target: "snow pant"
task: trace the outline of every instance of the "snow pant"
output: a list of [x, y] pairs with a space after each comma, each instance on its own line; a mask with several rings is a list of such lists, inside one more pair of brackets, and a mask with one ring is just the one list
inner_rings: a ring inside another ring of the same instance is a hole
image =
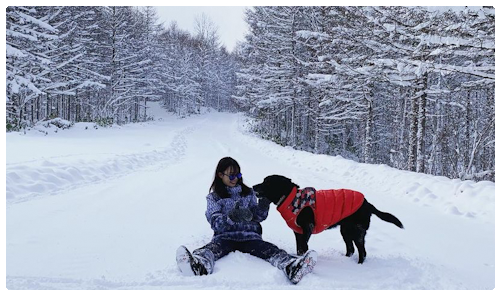
[[261, 240], [236, 241], [220, 239], [213, 239], [210, 243], [200, 248], [193, 251], [193, 255], [200, 260], [207, 270], [210, 275], [213, 271], [215, 261], [225, 256], [231, 252], [238, 251], [250, 254], [265, 260], [272, 264], [274, 266], [282, 270], [290, 263], [295, 260], [296, 257], [279, 248], [271, 243]]

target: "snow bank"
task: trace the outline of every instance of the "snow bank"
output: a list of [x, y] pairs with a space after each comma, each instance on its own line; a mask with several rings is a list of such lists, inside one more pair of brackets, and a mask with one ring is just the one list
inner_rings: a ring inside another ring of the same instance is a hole
[[8, 202], [13, 203], [28, 200], [44, 194], [53, 194], [62, 191], [98, 182], [105, 181], [128, 174], [135, 171], [165, 162], [171, 163], [176, 161], [181, 158], [184, 152], [186, 144], [185, 135], [193, 131], [193, 128], [184, 128], [176, 133], [172, 141], [169, 146], [163, 149], [155, 149], [151, 151], [126, 154], [121, 154], [109, 155], [103, 159], [94, 160], [80, 159], [73, 162], [62, 161], [51, 158], [45, 159], [27, 164], [20, 164], [8, 165], [6, 176], [7, 183], [6, 196]]
[[[324, 186], [317, 189], [340, 188], [348, 188], [358, 190], [362, 192], [373, 191], [408, 200], [419, 206], [432, 206], [446, 213], [489, 222], [494, 222], [495, 183], [488, 181], [475, 182], [430, 175], [400, 170], [384, 165], [363, 164], [337, 156], [318, 155], [303, 151], [295, 150], [289, 147], [283, 148], [276, 144], [259, 138], [250, 132], [251, 120], [241, 116], [240, 121], [240, 132], [245, 135], [239, 139], [246, 144], [256, 146], [269, 156], [281, 161], [291, 163], [298, 168], [308, 171], [315, 171], [322, 175]], [[338, 187], [329, 187], [333, 182]], [[302, 186], [312, 186], [303, 182]]]
[[121, 177], [130, 173], [143, 169], [157, 169], [166, 163], [176, 162], [183, 156], [186, 145], [186, 137], [196, 128], [190, 124], [184, 125], [185, 121], [177, 119], [175, 116], [166, 114], [156, 103], [151, 111], [150, 116], [156, 116], [160, 121], [119, 126], [115, 125], [108, 128], [101, 128], [92, 123], [74, 123], [58, 118], [40, 122], [32, 128], [27, 128], [25, 132], [12, 132], [7, 134], [7, 151], [6, 196], [8, 204], [22, 202], [44, 195], [55, 194], [87, 185]]

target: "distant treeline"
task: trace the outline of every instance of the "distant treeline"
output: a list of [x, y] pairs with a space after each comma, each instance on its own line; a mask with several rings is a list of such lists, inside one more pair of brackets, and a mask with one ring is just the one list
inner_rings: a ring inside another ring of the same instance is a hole
[[11, 6], [6, 9], [7, 85], [7, 130], [18, 130], [42, 120], [58, 117], [72, 121], [92, 121], [104, 125], [148, 120], [146, 116], [147, 101], [161, 100], [169, 110], [183, 116], [200, 112], [201, 107], [212, 107], [218, 109], [227, 109], [236, 82], [234, 57], [219, 45], [216, 27], [205, 17], [197, 19], [197, 33], [193, 35], [179, 29], [173, 22], [167, 29], [159, 23], [155, 8], [70, 6], [58, 7], [19, 7]]

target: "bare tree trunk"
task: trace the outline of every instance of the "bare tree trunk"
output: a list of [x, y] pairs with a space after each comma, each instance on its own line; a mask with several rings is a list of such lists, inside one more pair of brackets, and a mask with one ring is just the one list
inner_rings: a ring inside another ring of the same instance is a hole
[[425, 138], [426, 116], [426, 102], [427, 98], [425, 92], [418, 98], [418, 114], [417, 119], [418, 117], [417, 136], [417, 148], [416, 157], [417, 159], [416, 172], [424, 172], [425, 166]]
[[368, 108], [367, 107], [367, 112], [365, 126], [365, 134], [364, 155], [364, 163], [371, 163], [372, 161], [372, 156], [371, 156], [373, 145], [373, 140], [371, 136], [372, 135], [373, 117], [373, 111], [372, 98], [371, 96], [366, 99]]
[[407, 170], [411, 171], [415, 171], [416, 167], [416, 163], [417, 129], [417, 118], [418, 98], [416, 97], [411, 97], [411, 107], [412, 105], [411, 111], [409, 115], [410, 125], [409, 136], [408, 157]]

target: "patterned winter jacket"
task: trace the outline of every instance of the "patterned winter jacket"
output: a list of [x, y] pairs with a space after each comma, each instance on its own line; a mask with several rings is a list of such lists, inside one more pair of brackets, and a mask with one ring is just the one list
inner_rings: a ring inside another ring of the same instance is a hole
[[[258, 203], [253, 189], [247, 196], [239, 196], [242, 190], [240, 185], [233, 187], [226, 187], [229, 193], [229, 198], [220, 198], [215, 192], [211, 192], [207, 197], [207, 209], [205, 214], [208, 221], [214, 231], [214, 239], [225, 239], [239, 241], [262, 239], [262, 228], [260, 223], [268, 217], [269, 203]], [[228, 217], [229, 212], [234, 208], [235, 204], [239, 199], [240, 203], [240, 209], [247, 208], [252, 212], [254, 218], [250, 221], [234, 222]]]
[[345, 189], [329, 190], [321, 190], [317, 191], [313, 188], [309, 187], [298, 190], [295, 186], [292, 191], [286, 198], [277, 208], [289, 227], [296, 232], [302, 234], [302, 228], [297, 225], [296, 220], [298, 215], [304, 208], [309, 207], [313, 210], [315, 227], [311, 233], [316, 234], [334, 225], [343, 219], [351, 215], [359, 209], [363, 203], [365, 197], [359, 192]]

